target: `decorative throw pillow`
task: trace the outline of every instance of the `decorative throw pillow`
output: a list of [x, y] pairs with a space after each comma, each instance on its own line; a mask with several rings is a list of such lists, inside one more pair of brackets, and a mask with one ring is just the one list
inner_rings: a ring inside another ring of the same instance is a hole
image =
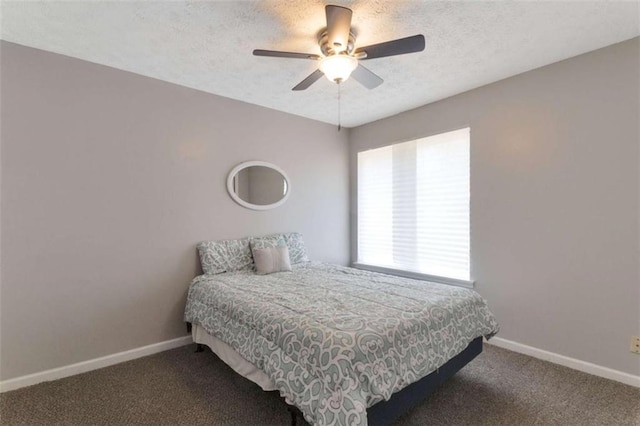
[[245, 239], [216, 241], [206, 241], [200, 242], [197, 246], [203, 271], [206, 274], [216, 274], [241, 270], [247, 270], [252, 268], [253, 262], [251, 251], [249, 238], [243, 238]]
[[295, 232], [289, 233], [283, 235], [285, 239], [286, 244], [289, 250], [289, 254], [291, 259], [291, 263], [295, 264], [303, 262], [308, 262], [309, 260], [308, 256], [307, 256], [302, 234]]
[[271, 274], [272, 273], [292, 270], [291, 265], [288, 248], [284, 246], [280, 246], [265, 248], [254, 248], [253, 252], [256, 268], [256, 273], [259, 275]]
[[250, 242], [251, 250], [267, 248], [282, 246], [286, 246], [286, 242], [284, 236], [281, 234], [274, 234], [266, 236], [251, 238]]
[[291, 264], [295, 264], [303, 262], [308, 262], [309, 258], [307, 256], [302, 236], [300, 233], [295, 232], [291, 233], [279, 234], [274, 234], [262, 237], [251, 238], [251, 248], [261, 248], [276, 247], [280, 245], [286, 245], [289, 251]]

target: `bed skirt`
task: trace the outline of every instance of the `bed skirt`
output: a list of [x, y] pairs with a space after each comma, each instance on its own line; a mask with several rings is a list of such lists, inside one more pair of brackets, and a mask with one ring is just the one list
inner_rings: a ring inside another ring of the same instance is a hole
[[193, 341], [198, 344], [203, 344], [207, 346], [224, 362], [240, 375], [255, 383], [265, 391], [272, 391], [277, 389], [271, 379], [262, 371], [252, 364], [247, 361], [230, 346], [221, 340], [207, 333], [205, 329], [199, 325], [193, 324], [191, 330]]

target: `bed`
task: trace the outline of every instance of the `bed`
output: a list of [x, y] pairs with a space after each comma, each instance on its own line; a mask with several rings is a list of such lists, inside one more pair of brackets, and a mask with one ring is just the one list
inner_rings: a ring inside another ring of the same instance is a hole
[[[291, 241], [280, 238], [292, 247], [292, 271], [257, 276], [251, 267], [239, 266], [248, 259], [234, 263], [236, 270], [196, 277], [190, 285], [184, 321], [193, 325], [194, 342], [206, 344], [235, 370], [267, 390], [277, 389], [288, 404], [297, 407], [308, 422], [315, 425], [348, 425], [386, 424], [439, 383], [481, 352], [483, 336], [490, 338], [498, 331], [498, 325], [483, 299], [474, 291], [458, 287], [403, 278], [334, 265], [310, 262]], [[228, 247], [217, 252], [236, 258], [246, 252]], [[206, 262], [201, 249], [201, 259], [206, 273]]]

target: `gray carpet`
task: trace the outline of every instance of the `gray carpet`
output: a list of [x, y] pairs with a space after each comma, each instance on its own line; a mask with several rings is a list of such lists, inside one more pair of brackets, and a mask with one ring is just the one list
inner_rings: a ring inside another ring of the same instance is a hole
[[[84, 374], [9, 392], [0, 395], [0, 423], [7, 425], [289, 425], [290, 418], [285, 405], [275, 392], [263, 392], [254, 384], [240, 377], [209, 351], [194, 354], [194, 345], [184, 347]], [[398, 425], [640, 425], [640, 389], [588, 375], [501, 349], [485, 345], [485, 351], [414, 410], [404, 415]]]

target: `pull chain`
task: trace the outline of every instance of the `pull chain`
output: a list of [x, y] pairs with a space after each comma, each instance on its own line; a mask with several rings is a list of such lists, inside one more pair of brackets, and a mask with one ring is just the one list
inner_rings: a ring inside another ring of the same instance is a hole
[[340, 133], [341, 129], [341, 83], [338, 79], [337, 83], [338, 87], [338, 130]]

